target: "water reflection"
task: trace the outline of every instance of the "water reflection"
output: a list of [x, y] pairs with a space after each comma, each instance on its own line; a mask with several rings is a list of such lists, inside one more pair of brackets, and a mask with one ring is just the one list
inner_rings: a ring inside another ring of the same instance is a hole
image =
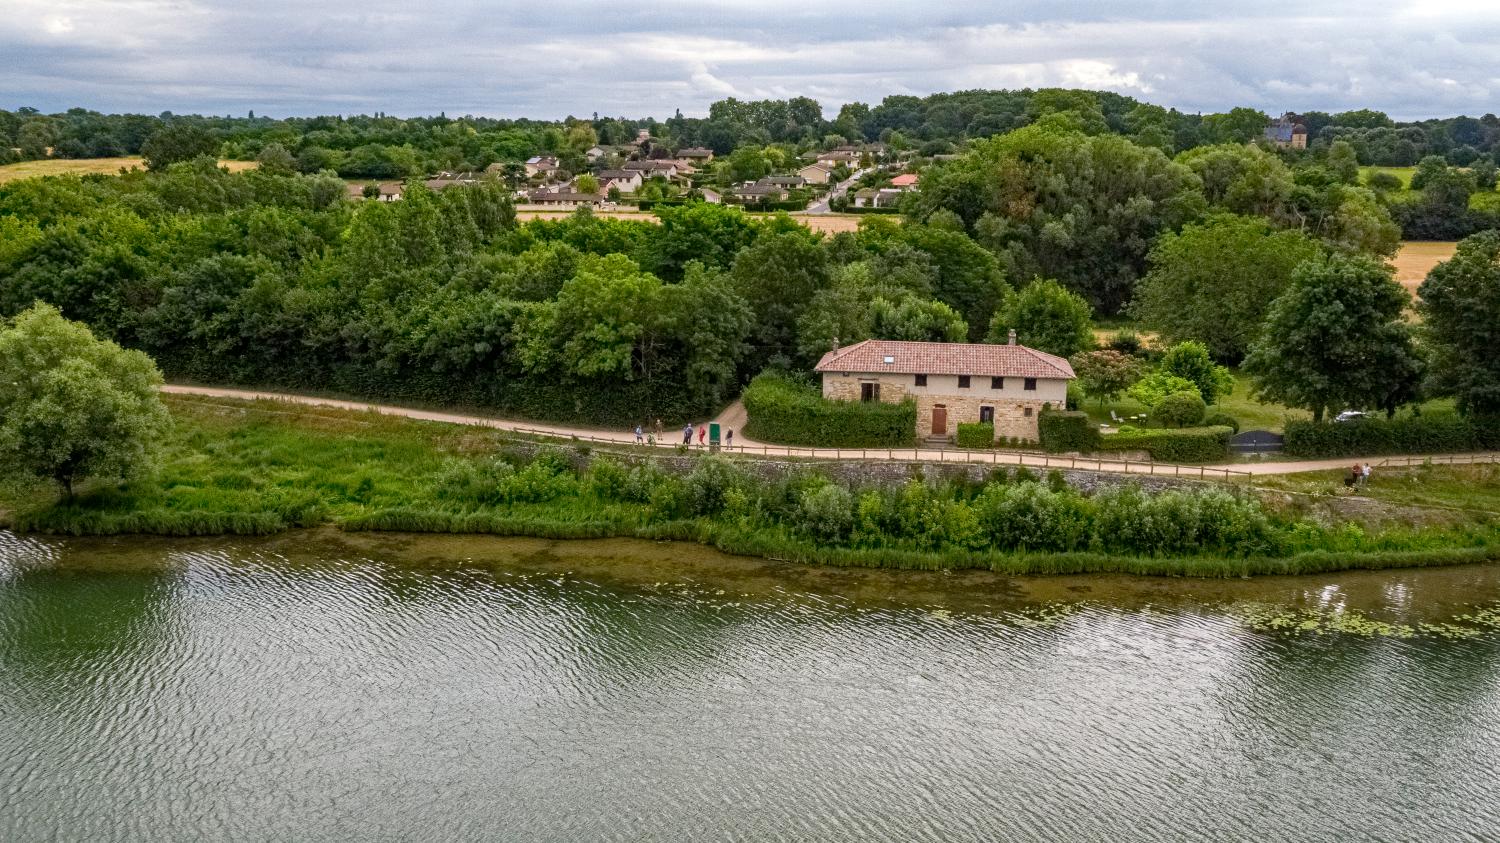
[[1435, 622], [1500, 596], [1500, 568], [1474, 568], [1321, 578], [1219, 582], [1091, 577], [1040, 579], [796, 569], [671, 545], [299, 534], [257, 542], [24, 541], [0, 533], [0, 839], [870, 839], [1484, 839], [1500, 826], [1500, 696], [1496, 636], [1391, 638], [1253, 628], [1237, 607], [1272, 605], [1288, 611], [1358, 611], [1399, 623]]

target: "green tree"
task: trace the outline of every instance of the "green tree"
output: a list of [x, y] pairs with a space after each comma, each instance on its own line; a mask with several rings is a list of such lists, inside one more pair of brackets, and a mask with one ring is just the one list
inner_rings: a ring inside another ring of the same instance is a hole
[[1142, 376], [1142, 363], [1130, 355], [1114, 350], [1097, 350], [1074, 355], [1070, 361], [1078, 380], [1086, 396], [1098, 399], [1101, 409], [1107, 400], [1112, 400], [1131, 386]]
[[1393, 278], [1391, 268], [1371, 258], [1335, 256], [1322, 261], [1304, 263], [1295, 270], [1288, 288], [1272, 303], [1262, 333], [1252, 347], [1242, 368], [1255, 378], [1257, 397], [1309, 410], [1319, 422], [1330, 409], [1376, 407], [1392, 411], [1415, 398], [1422, 367], [1413, 345], [1410, 327], [1401, 319], [1410, 297]]
[[1169, 342], [1200, 340], [1217, 360], [1239, 361], [1258, 334], [1269, 304], [1284, 290], [1295, 267], [1322, 254], [1317, 242], [1298, 231], [1276, 231], [1265, 219], [1224, 215], [1186, 226], [1180, 234], [1166, 233], [1150, 253], [1151, 270], [1140, 283], [1130, 312]]
[[1414, 190], [1422, 190], [1433, 177], [1444, 174], [1449, 168], [1448, 162], [1441, 155], [1429, 155], [1422, 158], [1416, 167], [1410, 181], [1410, 187]]
[[1154, 411], [1157, 406], [1169, 396], [1186, 392], [1196, 394], [1197, 387], [1193, 382], [1179, 376], [1157, 369], [1141, 378], [1127, 390], [1127, 394]]
[[264, 146], [257, 158], [258, 168], [261, 172], [273, 175], [292, 175], [298, 171], [298, 162], [285, 147], [279, 143], [273, 142]]
[[1461, 413], [1500, 414], [1500, 305], [1500, 232], [1489, 231], [1471, 236], [1460, 243], [1454, 257], [1434, 267], [1418, 290], [1418, 310], [1422, 317], [1423, 340], [1431, 355], [1428, 388], [1434, 394], [1454, 397]]
[[925, 170], [917, 193], [909, 198], [908, 214], [921, 222], [942, 208], [958, 215], [980, 243], [998, 256], [1007, 278], [1050, 277], [1084, 296], [1101, 313], [1116, 313], [1131, 297], [1136, 280], [1143, 271], [1149, 244], [1164, 231], [1174, 230], [1200, 214], [1205, 205], [1198, 179], [1188, 167], [1170, 161], [1159, 149], [1139, 147], [1116, 135], [1090, 136], [1037, 124], [971, 145], [971, 151], [955, 162]]
[[112, 342], [96, 339], [86, 326], [66, 320], [54, 306], [39, 304], [0, 325], [0, 464], [8, 474], [53, 480], [70, 500], [79, 481], [89, 477], [128, 478], [149, 469], [171, 422], [156, 390], [163, 381], [153, 362], [142, 352], [125, 350]]
[[1084, 299], [1053, 280], [1036, 279], [1019, 290], [1008, 293], [991, 322], [986, 339], [990, 343], [1007, 343], [1010, 330], [1015, 330], [1020, 344], [1065, 358], [1093, 348], [1094, 341], [1090, 307]]
[[1294, 185], [1291, 171], [1278, 156], [1259, 147], [1241, 144], [1225, 144], [1199, 147], [1182, 152], [1175, 160], [1191, 169], [1202, 181], [1204, 195], [1210, 203], [1235, 213], [1271, 217], [1284, 215], [1293, 192]]
[[1217, 113], [1204, 116], [1202, 122], [1204, 130], [1214, 142], [1243, 144], [1262, 136], [1269, 120], [1266, 114], [1258, 110], [1245, 107], [1236, 107], [1225, 113]]
[[[998, 262], [993, 255], [960, 231], [947, 230], [930, 224], [904, 226], [901, 232], [906, 242], [930, 256], [936, 275], [932, 288], [932, 295], [958, 312], [969, 327], [971, 339], [977, 341], [992, 317], [996, 306], [1001, 302], [1008, 288]], [[939, 214], [934, 214], [934, 219], [940, 219]]]
[[825, 253], [814, 240], [804, 234], [789, 232], [763, 236], [746, 248], [735, 258], [731, 272], [735, 290], [750, 306], [756, 317], [751, 341], [757, 346], [756, 361], [762, 363], [774, 356], [790, 359], [794, 350], [797, 319], [816, 292], [828, 285], [828, 270]]
[[149, 169], [162, 170], [172, 164], [191, 160], [201, 156], [215, 157], [220, 143], [208, 130], [192, 124], [174, 122], [155, 132], [142, 144], [141, 153]]
[[1213, 404], [1233, 390], [1233, 379], [1227, 368], [1214, 363], [1207, 348], [1202, 342], [1186, 341], [1177, 344], [1167, 350], [1159, 363], [1159, 370], [1178, 376], [1192, 382], [1205, 404]]
[[1359, 164], [1355, 148], [1347, 140], [1336, 140], [1331, 145], [1326, 156], [1325, 165], [1335, 176], [1341, 182], [1348, 185], [1359, 185]]
[[594, 194], [598, 193], [599, 189], [599, 182], [597, 178], [590, 174], [583, 174], [576, 177], [574, 184], [575, 188], [579, 193]]

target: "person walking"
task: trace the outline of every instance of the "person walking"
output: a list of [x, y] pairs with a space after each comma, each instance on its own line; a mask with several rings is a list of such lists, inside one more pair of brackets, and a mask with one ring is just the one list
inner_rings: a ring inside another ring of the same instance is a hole
[[733, 443], [733, 438], [734, 434], [732, 429], [728, 429], [726, 432], [725, 441], [725, 445], [726, 449], [732, 449]]
[[683, 445], [691, 445], [693, 431], [693, 427], [690, 422], [683, 427]]
[[698, 443], [700, 447], [705, 446], [706, 436], [708, 431], [706, 424], [698, 426]]
[[639, 424], [635, 426], [634, 432], [635, 438], [635, 443], [639, 445], [644, 443], [643, 427]]
[[1362, 466], [1361, 477], [1361, 485], [1367, 487], [1369, 483], [1371, 475], [1371, 465], [1367, 462]]
[[655, 421], [655, 434], [657, 441], [664, 441], [664, 427], [661, 419], [658, 417]]

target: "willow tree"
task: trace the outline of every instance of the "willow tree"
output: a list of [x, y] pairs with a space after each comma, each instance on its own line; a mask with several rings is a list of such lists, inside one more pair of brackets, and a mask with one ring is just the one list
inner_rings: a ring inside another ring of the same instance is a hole
[[0, 469], [6, 474], [54, 481], [70, 500], [79, 481], [89, 477], [129, 478], [150, 468], [171, 422], [157, 392], [163, 378], [150, 358], [141, 352], [123, 349], [111, 341], [96, 339], [86, 326], [65, 319], [55, 307], [41, 303], [0, 325]]

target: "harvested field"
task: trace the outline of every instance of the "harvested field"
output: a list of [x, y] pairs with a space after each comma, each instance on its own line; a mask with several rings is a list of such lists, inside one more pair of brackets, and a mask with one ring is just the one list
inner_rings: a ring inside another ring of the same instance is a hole
[[1453, 255], [1457, 244], [1453, 242], [1419, 241], [1403, 241], [1397, 254], [1391, 262], [1395, 269], [1397, 280], [1415, 296], [1418, 287], [1432, 268]]
[[[139, 157], [114, 157], [93, 159], [53, 159], [29, 161], [0, 166], [0, 183], [39, 176], [77, 174], [118, 174], [121, 169], [145, 168], [144, 160]], [[220, 165], [232, 171], [240, 171], [252, 168], [257, 165], [252, 161], [234, 161], [220, 160]]]

